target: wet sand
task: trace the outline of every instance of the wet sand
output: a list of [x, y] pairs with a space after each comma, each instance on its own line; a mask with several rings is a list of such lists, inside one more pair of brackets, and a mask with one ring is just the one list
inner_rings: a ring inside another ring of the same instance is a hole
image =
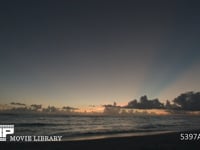
[[[184, 141], [180, 140], [180, 132], [173, 132], [174, 133], [168, 133], [152, 135], [141, 136], [123, 137], [112, 138], [100, 139], [90, 140], [72, 141], [50, 142], [26, 142], [22, 143], [16, 142], [0, 142], [0, 150], [9, 150], [13, 149], [20, 150], [71, 150], [79, 149], [82, 150], [86, 150], [90, 149], [94, 150], [98, 149], [107, 150], [107, 149], [112, 150], [162, 150], [184, 150], [199, 149], [200, 145], [200, 140]], [[181, 132], [182, 133], [200, 133], [200, 130], [194, 130], [196, 131]]]

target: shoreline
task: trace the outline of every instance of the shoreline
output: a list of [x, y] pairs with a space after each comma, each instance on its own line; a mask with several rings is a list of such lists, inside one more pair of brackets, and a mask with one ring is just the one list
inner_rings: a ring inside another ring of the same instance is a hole
[[78, 149], [110, 149], [117, 150], [115, 149], [123, 150], [121, 149], [127, 150], [131, 149], [131, 150], [135, 149], [146, 150], [150, 149], [151, 150], [159, 149], [166, 150], [177, 149], [181, 150], [194, 149], [200, 146], [200, 139], [198, 140], [190, 140], [192, 141], [186, 140], [182, 141], [180, 138], [180, 133], [196, 133], [200, 134], [200, 129], [196, 130], [186, 131], [181, 132], [177, 132], [163, 133], [151, 135], [134, 136], [124, 137], [114, 137], [98, 139], [70, 141], [52, 142], [23, 142], [25, 143], [19, 142], [0, 142], [0, 149], [7, 149], [5, 150], [18, 149], [23, 150], [27, 149], [31, 150], [40, 149], [45, 149], [52, 150], [57, 149], [62, 150], [73, 149], [71, 150]]

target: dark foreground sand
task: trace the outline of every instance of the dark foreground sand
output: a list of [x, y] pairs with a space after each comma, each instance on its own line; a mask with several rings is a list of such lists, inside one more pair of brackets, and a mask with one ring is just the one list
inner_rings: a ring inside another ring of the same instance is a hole
[[[176, 132], [178, 133], [168, 133], [155, 135], [139, 136], [127, 137], [111, 138], [94, 140], [74, 141], [51, 142], [41, 142], [33, 143], [35, 142], [27, 143], [29, 142], [24, 143], [6, 142], [1, 142], [0, 145], [0, 150], [9, 150], [13, 149], [20, 150], [41, 150], [39, 149], [46, 150], [77, 150], [75, 149], [86, 150], [90, 149], [94, 150], [98, 149], [105, 150], [155, 150], [196, 150], [200, 149], [200, 140], [186, 141], [181, 141], [180, 138], [180, 133]], [[190, 133], [200, 133], [200, 130], [196, 131], [190, 131]], [[181, 132], [184, 133], [189, 133], [187, 132]]]

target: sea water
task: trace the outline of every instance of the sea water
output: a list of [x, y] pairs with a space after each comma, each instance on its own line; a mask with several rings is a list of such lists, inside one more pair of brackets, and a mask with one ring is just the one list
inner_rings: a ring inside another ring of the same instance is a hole
[[0, 124], [15, 124], [15, 136], [62, 136], [62, 140], [94, 139], [98, 138], [111, 137], [123, 136], [134, 135], [144, 135], [164, 132], [179, 131], [191, 130], [195, 129], [199, 129], [200, 121], [200, 117], [198, 116], [179, 115], [157, 116], [150, 116], [146, 115], [142, 116], [80, 116], [58, 115], [31, 114], [0, 114]]

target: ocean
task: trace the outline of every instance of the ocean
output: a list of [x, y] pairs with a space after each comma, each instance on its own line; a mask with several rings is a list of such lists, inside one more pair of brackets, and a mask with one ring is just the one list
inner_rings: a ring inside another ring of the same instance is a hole
[[15, 124], [15, 135], [31, 136], [35, 135], [54, 136], [54, 135], [63, 137], [62, 140], [73, 140], [96, 139], [100, 138], [113, 137], [135, 135], [145, 135], [165, 132], [178, 131], [182, 131], [195, 129], [199, 129], [200, 121], [200, 116], [177, 115], [157, 116], [150, 116], [146, 115], [142, 116], [68, 116], [33, 114], [0, 114], [0, 124]]

